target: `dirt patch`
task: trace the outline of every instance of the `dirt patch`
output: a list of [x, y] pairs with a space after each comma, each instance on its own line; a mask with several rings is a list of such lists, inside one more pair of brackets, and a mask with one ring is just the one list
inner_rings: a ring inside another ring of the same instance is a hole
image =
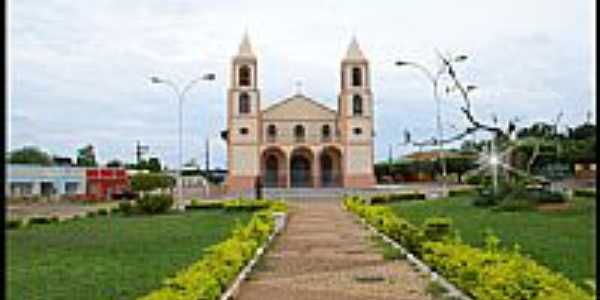
[[558, 212], [567, 210], [571, 208], [571, 204], [567, 202], [563, 203], [554, 203], [538, 204], [536, 207], [537, 210], [544, 212]]

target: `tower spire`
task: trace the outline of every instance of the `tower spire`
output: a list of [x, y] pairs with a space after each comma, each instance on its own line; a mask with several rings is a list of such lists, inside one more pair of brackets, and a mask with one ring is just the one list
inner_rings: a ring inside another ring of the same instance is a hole
[[363, 59], [365, 58], [360, 48], [357, 40], [355, 35], [353, 35], [350, 43], [347, 49], [346, 55], [345, 59]]
[[246, 28], [242, 40], [239, 46], [238, 56], [246, 56], [253, 57], [255, 56], [253, 52], [247, 30]]

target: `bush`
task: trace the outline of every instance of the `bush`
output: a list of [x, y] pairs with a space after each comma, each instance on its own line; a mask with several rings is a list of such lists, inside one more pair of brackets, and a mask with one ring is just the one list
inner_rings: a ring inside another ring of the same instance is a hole
[[388, 201], [388, 197], [385, 195], [375, 195], [370, 197], [370, 203], [373, 204], [378, 204], [387, 203]]
[[123, 202], [119, 202], [118, 207], [118, 211], [122, 212], [123, 214], [127, 216], [133, 214], [134, 212], [134, 205], [129, 201], [125, 201]]
[[24, 224], [22, 220], [20, 219], [13, 219], [11, 220], [7, 220], [6, 223], [6, 228], [9, 229], [16, 229], [23, 226]]
[[528, 197], [534, 200], [537, 204], [550, 203], [563, 203], [567, 201], [566, 197], [563, 193], [556, 191], [552, 191], [541, 189], [537, 189], [533, 190], [528, 190]]
[[269, 212], [256, 212], [246, 226], [237, 228], [230, 239], [209, 248], [206, 254], [200, 260], [178, 273], [173, 277], [164, 281], [163, 287], [141, 298], [141, 300], [185, 299], [201, 299], [212, 300], [219, 299], [220, 295], [235, 278], [242, 269], [254, 256], [258, 248], [274, 230], [273, 218]]
[[191, 201], [191, 205], [187, 206], [186, 209], [222, 209], [223, 207], [223, 201], [199, 201], [195, 199]]
[[595, 198], [596, 196], [596, 190], [594, 189], [575, 189], [574, 192], [574, 196], [579, 197], [590, 197]]
[[172, 206], [174, 202], [173, 197], [170, 195], [158, 194], [160, 195], [146, 195], [140, 198], [136, 202], [137, 206], [142, 213], [151, 214], [158, 214], [163, 213], [169, 210]]
[[451, 233], [452, 224], [452, 220], [449, 218], [432, 217], [434, 218], [428, 218], [424, 221], [423, 228], [424, 234], [426, 239], [432, 241], [441, 241]]
[[91, 218], [93, 218], [97, 216], [97, 212], [93, 211], [90, 211], [86, 212], [86, 217]]
[[104, 208], [102, 208], [98, 210], [97, 213], [100, 216], [107, 216], [109, 213], [108, 209]]
[[254, 211], [269, 208], [271, 204], [270, 201], [261, 199], [256, 200], [246, 199], [238, 199], [234, 200], [230, 200], [223, 203], [223, 207], [227, 211]]
[[49, 224], [52, 222], [50, 218], [43, 216], [39, 216], [35, 217], [31, 217], [28, 221], [29, 224]]
[[426, 199], [426, 198], [425, 194], [415, 191], [414, 192], [408, 193], [400, 193], [392, 194], [388, 195], [389, 200], [390, 202], [394, 201], [409, 200], [422, 200]]
[[448, 192], [448, 196], [451, 197], [471, 196], [473, 196], [477, 195], [477, 189], [473, 188], [463, 188], [461, 189], [457, 189], [451, 190]]

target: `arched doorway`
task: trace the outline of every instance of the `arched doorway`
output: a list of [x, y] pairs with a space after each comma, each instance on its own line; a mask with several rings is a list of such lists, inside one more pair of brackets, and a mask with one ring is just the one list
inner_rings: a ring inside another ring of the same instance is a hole
[[337, 187], [341, 186], [342, 179], [341, 162], [341, 151], [334, 147], [325, 147], [321, 152], [319, 159], [320, 170], [321, 178], [321, 187]]
[[314, 187], [313, 178], [313, 170], [312, 166], [313, 158], [312, 152], [308, 149], [304, 148], [300, 148], [293, 151], [290, 158], [290, 183], [291, 187]]
[[284, 152], [280, 149], [276, 147], [270, 147], [264, 151], [261, 160], [262, 178], [262, 182], [265, 187], [285, 187], [287, 179], [285, 169], [286, 171], [286, 160]]

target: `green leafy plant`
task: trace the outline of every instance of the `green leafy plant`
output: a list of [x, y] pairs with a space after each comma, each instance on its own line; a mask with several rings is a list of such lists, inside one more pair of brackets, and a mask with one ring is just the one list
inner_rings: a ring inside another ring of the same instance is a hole
[[172, 195], [160, 194], [158, 195], [146, 195], [136, 200], [136, 205], [138, 209], [139, 207], [140, 212], [148, 214], [158, 214], [163, 213], [169, 210], [172, 206], [174, 202]]

